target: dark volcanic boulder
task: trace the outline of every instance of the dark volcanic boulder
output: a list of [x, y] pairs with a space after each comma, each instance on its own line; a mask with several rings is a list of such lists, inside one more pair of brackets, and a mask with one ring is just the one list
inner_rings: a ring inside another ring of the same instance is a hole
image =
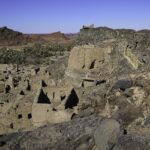
[[133, 82], [129, 80], [121, 80], [117, 81], [113, 87], [113, 89], [119, 89], [123, 91], [124, 91], [128, 88], [132, 87], [133, 86]]

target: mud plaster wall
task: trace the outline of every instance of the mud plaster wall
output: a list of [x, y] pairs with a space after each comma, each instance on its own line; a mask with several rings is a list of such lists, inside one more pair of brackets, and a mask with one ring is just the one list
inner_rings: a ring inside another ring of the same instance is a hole
[[0, 113], [4, 113], [3, 114], [7, 113], [7, 111], [11, 108], [12, 104], [13, 103], [3, 103], [5, 104], [0, 104]]
[[[30, 128], [32, 125], [32, 109], [31, 104], [23, 104], [19, 106], [16, 108], [17, 107], [12, 107], [12, 104], [8, 104], [10, 105], [3, 105], [5, 106], [1, 107], [2, 113], [0, 113], [0, 134], [8, 133], [14, 131], [21, 129], [23, 129]], [[11, 109], [10, 107], [11, 105]]]
[[33, 104], [32, 108], [33, 124], [35, 126], [41, 126], [47, 123], [56, 123], [65, 122], [71, 120], [71, 117], [73, 113], [73, 111], [71, 112], [67, 112], [66, 110], [62, 110], [54, 111], [51, 106], [50, 104]]
[[19, 107], [16, 107], [10, 110], [12, 111], [9, 112], [12, 118], [12, 122], [14, 130], [15, 129], [21, 129], [28, 128], [32, 126], [32, 104], [31, 103], [27, 104], [22, 104], [17, 106]]
[[34, 103], [32, 106], [32, 115], [33, 125], [36, 126], [40, 126], [48, 122], [47, 118], [47, 114], [51, 109], [52, 111], [51, 105], [49, 104], [44, 104]]
[[68, 112], [65, 110], [57, 110], [59, 111], [54, 112], [56, 111], [52, 111], [48, 112], [47, 117], [49, 123], [57, 123], [66, 122], [71, 120], [71, 115], [72, 117], [73, 112]]
[[1, 82], [0, 80], [0, 93], [3, 93], [5, 90], [5, 86], [4, 82]]
[[104, 53], [103, 49], [102, 49], [91, 47], [77, 46], [79, 47], [74, 47], [71, 52], [68, 63], [68, 69], [70, 69], [81, 70], [85, 68], [85, 69], [89, 69], [91, 65], [92, 62], [95, 61], [99, 61], [99, 62], [104, 60]]

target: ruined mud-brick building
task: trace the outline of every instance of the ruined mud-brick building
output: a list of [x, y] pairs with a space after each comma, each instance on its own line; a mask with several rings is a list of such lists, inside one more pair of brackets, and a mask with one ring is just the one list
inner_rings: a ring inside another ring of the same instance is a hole
[[14, 97], [15, 98], [14, 96], [13, 99], [9, 100], [9, 102], [1, 102], [0, 105], [0, 123], [1, 121], [0, 128], [0, 134], [3, 134], [16, 131], [19, 130], [24, 130], [30, 128], [32, 125], [32, 106], [31, 99], [26, 100], [26, 101], [23, 99], [18, 100], [20, 99], [16, 98], [15, 100], [17, 101], [14, 101]]
[[130, 50], [128, 47], [128, 43], [125, 43], [123, 47], [122, 45], [124, 44], [117, 43], [113, 41], [107, 41], [106, 43], [100, 44], [96, 46], [94, 45], [87, 45], [77, 46], [72, 49], [69, 59], [68, 64], [68, 66], [65, 74], [68, 81], [73, 83], [73, 85], [78, 87], [85, 86], [83, 87], [93, 86], [99, 83], [104, 82], [108, 79], [112, 72], [116, 72], [115, 73], [119, 72], [119, 64], [123, 62], [125, 63], [129, 63], [129, 67], [132, 69], [138, 69], [139, 66], [142, 65], [137, 56], [133, 53], [131, 48]]
[[34, 100], [32, 107], [33, 124], [36, 126], [39, 126], [49, 122], [50, 123], [56, 123], [63, 122], [71, 120], [72, 115], [75, 113], [76, 113], [76, 109], [75, 109], [79, 102], [79, 99], [74, 89], [73, 88], [65, 87], [48, 87], [44, 89], [39, 89], [37, 95]]
[[[104, 74], [108, 72], [110, 72], [115, 68], [115, 64], [117, 60], [117, 58], [111, 59], [113, 51], [113, 48], [110, 46], [102, 47], [91, 45], [85, 45], [83, 46], [78, 46], [73, 48], [70, 55], [66, 72], [67, 80], [69, 76], [73, 82], [74, 80], [74, 84], [75, 82], [77, 86], [81, 86], [83, 81], [86, 84], [88, 84], [88, 80], [90, 82], [89, 84], [96, 81], [97, 80], [104, 80], [103, 78], [99, 78], [103, 76], [99, 76], [97, 75], [101, 72]], [[104, 69], [105, 67], [105, 71]]]
[[[18, 76], [11, 74], [11, 78], [7, 78], [4, 82], [2, 81], [0, 82], [1, 94], [3, 98], [0, 102], [0, 134], [3, 134], [13, 132], [20, 130], [28, 130], [43, 125], [47, 123], [56, 123], [63, 122], [71, 120], [72, 114], [77, 113], [77, 106], [79, 102], [79, 99], [77, 95], [76, 90], [72, 87], [66, 85], [60, 86], [55, 84], [51, 84], [51, 79], [48, 73], [43, 69], [38, 69], [28, 68], [23, 70], [24, 74], [21, 70], [19, 76], [21, 77], [19, 81], [17, 86], [14, 86], [14, 80]], [[5, 84], [10, 85], [11, 89], [6, 94], [6, 89]]]

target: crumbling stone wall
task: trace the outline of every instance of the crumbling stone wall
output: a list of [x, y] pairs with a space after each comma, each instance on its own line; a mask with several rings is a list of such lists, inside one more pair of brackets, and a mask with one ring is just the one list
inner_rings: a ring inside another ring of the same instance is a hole
[[24, 129], [28, 128], [32, 126], [32, 104], [30, 103], [25, 103], [23, 104], [17, 105], [15, 109], [14, 108], [14, 113], [12, 113], [13, 115], [12, 114], [13, 119], [12, 120], [13, 128], [16, 129]]
[[7, 105], [5, 104], [6, 105], [1, 105], [0, 120], [2, 129], [5, 131], [6, 129], [6, 132], [0, 131], [1, 135], [3, 133], [8, 133], [14, 131], [16, 131], [22, 129], [26, 129], [32, 127], [32, 104], [30, 103], [17, 104], [15, 107], [13, 104], [14, 103], [8, 103]]
[[52, 110], [52, 108], [50, 104], [43, 104], [33, 103], [32, 108], [33, 123], [34, 126], [40, 126], [44, 124], [48, 123], [48, 117], [47, 116], [48, 112]]
[[0, 81], [0, 93], [3, 93], [5, 90], [5, 83], [2, 81]]

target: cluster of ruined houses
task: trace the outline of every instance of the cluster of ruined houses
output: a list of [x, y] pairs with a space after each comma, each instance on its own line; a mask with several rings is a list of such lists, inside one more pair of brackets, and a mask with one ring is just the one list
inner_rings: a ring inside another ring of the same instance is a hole
[[[21, 129], [28, 129], [28, 128], [41, 126], [48, 123], [58, 123], [70, 120], [74, 114], [78, 114], [78, 107], [80, 106], [79, 99], [81, 99], [82, 93], [81, 87], [86, 88], [91, 86], [95, 86], [106, 82], [105, 76], [105, 70], [103, 71], [100, 66], [104, 66], [106, 62], [108, 68], [114, 69], [118, 60], [114, 60], [114, 65], [110, 65], [112, 60], [110, 55], [112, 50], [110, 47], [105, 48], [101, 48], [92, 46], [81, 46], [73, 49], [69, 59], [68, 66], [66, 72], [67, 80], [72, 84], [65, 83], [61, 84], [56, 84], [54, 80], [51, 77], [50, 72], [46, 68], [46, 66], [39, 66], [41, 67], [33, 66], [23, 66], [19, 67], [15, 65], [0, 65], [0, 134], [11, 132]], [[132, 54], [131, 50], [126, 51], [123, 56], [134, 66], [138, 66], [139, 62], [136, 57]], [[101, 69], [101, 73], [104, 73], [102, 75], [91, 76], [95, 74], [92, 72], [97, 70], [97, 68]], [[80, 87], [79, 89], [71, 86], [76, 85]], [[71, 81], [76, 80], [75, 82], [71, 83], [69, 79], [71, 77]], [[84, 57], [80, 57], [79, 58], [79, 54], [80, 54]], [[87, 58], [83, 61], [83, 58]], [[80, 74], [83, 73], [83, 76]]]
[[[2, 75], [5, 75], [3, 79], [1, 76], [1, 83], [0, 87], [1, 89], [0, 93], [3, 97], [0, 101], [0, 134], [2, 134], [16, 131], [20, 129], [27, 129], [36, 127], [41, 126], [48, 123], [56, 123], [63, 122], [71, 120], [72, 116], [77, 113], [77, 106], [79, 102], [79, 98], [76, 91], [73, 87], [66, 85], [60, 86], [55, 84], [51, 82], [49, 74], [44, 67], [38, 68], [27, 68], [23, 70], [19, 71], [15, 71], [15, 77], [13, 76], [13, 72], [16, 67], [12, 66], [4, 65], [1, 68]], [[15, 82], [16, 75], [20, 79]], [[5, 79], [6, 75], [8, 77]], [[9, 85], [9, 90], [8, 88]]]

